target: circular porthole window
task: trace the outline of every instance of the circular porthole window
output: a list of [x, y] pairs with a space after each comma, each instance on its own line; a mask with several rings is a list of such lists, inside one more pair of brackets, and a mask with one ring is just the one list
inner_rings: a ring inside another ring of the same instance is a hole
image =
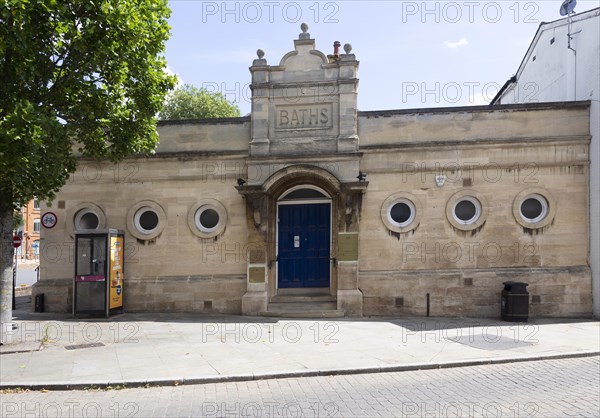
[[160, 205], [152, 201], [143, 201], [136, 204], [129, 209], [127, 216], [127, 228], [133, 236], [141, 240], [150, 240], [156, 238], [163, 230], [167, 223], [166, 214]]
[[480, 227], [485, 223], [487, 215], [486, 202], [483, 196], [475, 190], [470, 189], [466, 189], [458, 192], [451, 196], [446, 205], [446, 216], [451, 225], [458, 230], [467, 231], [473, 231]]
[[78, 211], [74, 219], [74, 224], [75, 230], [89, 230], [98, 229], [100, 224], [100, 220], [97, 214], [93, 211], [89, 209], [83, 209]]
[[543, 220], [548, 214], [548, 203], [546, 199], [542, 196], [538, 194], [532, 194], [523, 200], [520, 206], [520, 214], [523, 219], [527, 222], [532, 223], [537, 223]]
[[95, 204], [90, 202], [84, 202], [75, 205], [69, 208], [66, 213], [66, 217], [67, 221], [65, 223], [66, 228], [69, 235], [73, 236], [76, 231], [83, 230], [97, 230], [106, 228], [106, 218], [102, 208]]
[[224, 207], [219, 201], [212, 199], [204, 199], [193, 205], [188, 213], [188, 224], [192, 233], [201, 238], [213, 238], [223, 233], [224, 230], [227, 223], [227, 212]]
[[513, 215], [518, 224], [529, 229], [538, 229], [547, 226], [553, 221], [556, 210], [556, 204], [551, 194], [543, 188], [537, 187], [534, 187], [524, 190], [516, 196], [513, 205]]
[[400, 199], [389, 206], [388, 213], [388, 217], [391, 223], [401, 228], [405, 227], [411, 224], [415, 218], [416, 212], [414, 204], [410, 200], [406, 199]]
[[143, 234], [150, 234], [155, 231], [158, 226], [159, 222], [159, 217], [157, 213], [152, 209], [148, 207], [143, 207], [137, 211], [134, 217], [134, 224], [139, 231]]
[[473, 197], [468, 196], [460, 199], [455, 202], [453, 209], [453, 216], [456, 221], [457, 222], [463, 225], [470, 225], [476, 222], [479, 218], [481, 214], [481, 204], [477, 199]]
[[389, 196], [384, 202], [381, 208], [381, 218], [384, 224], [390, 231], [400, 233], [405, 233], [415, 229], [419, 224], [422, 211], [422, 207], [417, 197], [407, 192], [401, 192]]
[[220, 219], [218, 212], [211, 206], [206, 205], [201, 207], [196, 210], [195, 219], [196, 225], [201, 231], [209, 233], [214, 231], [218, 226]]

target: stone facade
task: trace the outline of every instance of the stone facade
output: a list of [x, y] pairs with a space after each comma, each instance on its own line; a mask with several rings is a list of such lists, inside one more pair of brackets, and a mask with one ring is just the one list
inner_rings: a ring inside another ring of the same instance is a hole
[[[512, 280], [529, 282], [531, 316], [590, 316], [592, 307], [588, 217], [589, 181], [589, 101], [500, 106], [363, 112], [357, 111], [358, 62], [349, 45], [328, 57], [316, 49], [305, 25], [293, 49], [275, 67], [268, 64], [261, 49], [252, 66], [252, 116], [220, 120], [160, 122], [159, 129], [161, 142], [154, 157], [130, 159], [117, 165], [81, 160], [78, 170], [57, 197], [51, 209], [60, 220], [55, 228], [42, 230], [41, 279], [33, 292], [46, 294], [46, 311], [71, 310], [74, 231], [85, 226], [83, 213], [93, 212], [95, 228], [116, 228], [126, 231], [124, 305], [127, 311], [215, 312], [254, 315], [268, 313], [272, 303], [290, 295], [308, 298], [316, 290], [346, 316], [381, 315], [427, 315], [444, 316], [499, 316], [501, 283]], [[281, 206], [290, 205], [301, 209], [317, 202], [328, 207], [330, 218], [320, 219], [329, 230], [319, 229], [326, 246], [309, 232], [318, 230], [310, 218], [295, 222], [288, 235], [280, 223]], [[320, 249], [309, 248], [300, 261], [286, 255], [284, 248], [299, 252], [308, 240]], [[150, 211], [157, 221], [148, 226], [142, 216]], [[317, 282], [313, 276], [313, 266], [320, 268]]]

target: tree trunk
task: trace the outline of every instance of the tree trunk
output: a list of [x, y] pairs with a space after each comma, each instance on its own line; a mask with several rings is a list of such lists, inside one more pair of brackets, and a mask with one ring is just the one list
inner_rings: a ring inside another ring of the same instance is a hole
[[13, 276], [12, 265], [14, 253], [12, 244], [13, 222], [13, 210], [12, 205], [8, 204], [7, 206], [0, 204], [0, 343], [5, 344], [11, 343], [13, 338], [12, 321], [12, 306], [13, 284]]

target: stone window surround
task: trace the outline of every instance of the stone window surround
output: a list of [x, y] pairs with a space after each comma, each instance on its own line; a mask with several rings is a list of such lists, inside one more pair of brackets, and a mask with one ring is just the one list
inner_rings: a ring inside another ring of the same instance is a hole
[[[542, 228], [550, 224], [554, 219], [556, 212], [556, 205], [555, 200], [547, 189], [540, 187], [531, 187], [522, 191], [515, 197], [513, 205], [513, 215], [515, 219], [521, 226], [531, 229], [537, 229]], [[480, 227], [484, 224], [487, 219], [488, 206], [486, 201], [482, 194], [472, 189], [466, 189], [458, 192], [451, 196], [447, 203], [446, 210], [446, 217], [453, 227], [465, 231], [471, 231]], [[384, 202], [381, 208], [381, 218], [386, 227], [391, 231], [401, 233], [409, 232], [417, 227], [420, 223], [422, 212], [422, 206], [418, 198], [410, 193], [406, 192], [400, 192], [389, 196]], [[545, 217], [537, 222], [529, 222], [522, 215], [520, 211], [521, 204], [529, 198], [536, 198], [538, 196], [546, 200], [547, 205]], [[479, 218], [474, 222], [467, 224], [461, 223], [455, 219], [454, 208], [461, 200], [469, 200], [478, 202]], [[391, 219], [390, 214], [391, 208], [397, 203], [401, 202], [410, 203], [414, 205], [415, 214], [413, 219], [406, 225], [402, 227]]]
[[[539, 229], [548, 226], [554, 219], [556, 212], [556, 202], [554, 198], [547, 189], [540, 187], [530, 187], [521, 191], [515, 198], [513, 204], [513, 216], [519, 225], [525, 228], [532, 229]], [[531, 222], [524, 218], [521, 213], [521, 204], [530, 197], [534, 197], [536, 196], [540, 196], [546, 200], [547, 206], [547, 212], [544, 218], [536, 222]]]
[[76, 222], [86, 213], [90, 212], [96, 215], [98, 219], [98, 225], [96, 229], [102, 229], [106, 228], [106, 217], [101, 207], [93, 203], [89, 202], [83, 202], [72, 207], [67, 211], [66, 216], [66, 228], [69, 235], [73, 237], [76, 230]]
[[[399, 192], [389, 196], [382, 205], [380, 214], [383, 222], [386, 227], [393, 232], [400, 233], [410, 232], [418, 227], [420, 223], [423, 211], [421, 201], [414, 195], [407, 192]], [[403, 225], [399, 224], [392, 219], [390, 213], [393, 206], [398, 203], [407, 203], [413, 211], [413, 214], [407, 223]]]
[[[149, 200], [141, 201], [132, 206], [128, 211], [127, 216], [127, 228], [131, 235], [140, 240], [150, 240], [155, 238], [162, 233], [167, 223], [166, 213], [162, 207], [157, 202]], [[136, 225], [136, 218], [143, 208], [154, 211], [158, 217], [158, 225], [150, 233], [146, 233], [140, 230]]]
[[[448, 200], [446, 207], [446, 218], [454, 228], [464, 231], [472, 231], [482, 226], [487, 221], [488, 206], [486, 201], [482, 194], [472, 189], [464, 189], [453, 194]], [[454, 210], [457, 204], [464, 200], [468, 200], [474, 203], [479, 210], [479, 217], [473, 221], [466, 224], [462, 221], [458, 220], [455, 215]]]
[[[187, 220], [188, 226], [193, 234], [198, 237], [204, 239], [213, 238], [223, 233], [226, 227], [228, 221], [228, 217], [226, 209], [222, 203], [214, 199], [208, 198], [199, 201], [191, 207], [188, 213]], [[203, 229], [199, 222], [199, 210], [203, 211], [207, 209], [212, 209], [216, 211], [219, 217], [219, 221], [215, 227], [208, 229]]]

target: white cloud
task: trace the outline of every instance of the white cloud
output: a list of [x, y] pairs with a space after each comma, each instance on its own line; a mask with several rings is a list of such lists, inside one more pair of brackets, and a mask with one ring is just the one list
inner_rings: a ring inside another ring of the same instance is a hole
[[179, 88], [179, 87], [183, 86], [184, 83], [179, 74], [176, 73], [167, 65], [165, 69], [165, 72], [170, 75], [175, 75], [177, 78], [176, 84], [175, 88]]
[[469, 43], [467, 39], [465, 38], [461, 38], [460, 40], [456, 42], [446, 41], [444, 43], [445, 46], [449, 48], [454, 49], [459, 47], [468, 45]]

